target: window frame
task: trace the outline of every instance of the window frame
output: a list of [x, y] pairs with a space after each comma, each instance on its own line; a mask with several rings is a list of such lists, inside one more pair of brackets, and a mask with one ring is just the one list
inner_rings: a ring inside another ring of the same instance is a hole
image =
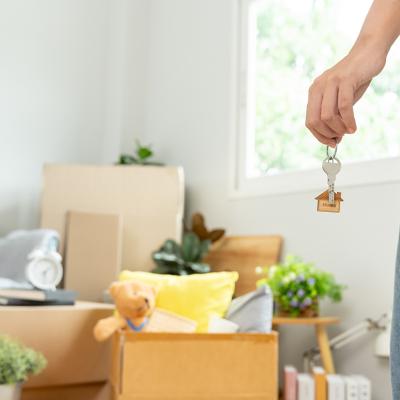
[[[231, 143], [230, 198], [257, 196], [263, 196], [315, 191], [316, 195], [327, 188], [326, 176], [322, 169], [317, 168], [284, 172], [274, 175], [255, 177], [248, 177], [246, 173], [247, 159], [253, 155], [251, 135], [255, 113], [251, 113], [251, 106], [255, 103], [254, 88], [254, 65], [250, 65], [250, 52], [255, 44], [250, 42], [251, 33], [256, 28], [254, 19], [251, 25], [251, 13], [255, 11], [255, 6], [267, 0], [238, 0], [235, 25], [235, 31], [233, 48], [236, 65], [233, 69], [235, 78], [233, 92], [233, 125]], [[338, 191], [345, 187], [386, 184], [400, 181], [400, 156], [354, 162], [345, 162], [336, 182], [336, 187]]]

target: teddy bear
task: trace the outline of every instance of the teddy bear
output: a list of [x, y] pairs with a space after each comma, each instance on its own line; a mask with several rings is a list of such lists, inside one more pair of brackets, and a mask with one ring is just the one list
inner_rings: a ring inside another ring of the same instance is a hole
[[128, 329], [137, 332], [142, 331], [146, 325], [150, 316], [155, 308], [156, 290], [153, 286], [147, 285], [137, 281], [123, 281], [121, 282], [114, 282], [109, 289], [110, 294], [114, 301], [117, 312], [115, 315], [99, 320], [94, 329], [94, 336], [97, 341], [104, 341], [111, 337], [113, 333], [120, 329]]

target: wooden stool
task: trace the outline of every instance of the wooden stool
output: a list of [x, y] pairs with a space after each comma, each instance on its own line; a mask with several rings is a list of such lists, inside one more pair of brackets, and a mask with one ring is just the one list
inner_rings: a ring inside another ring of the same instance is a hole
[[322, 363], [326, 373], [333, 374], [335, 373], [335, 369], [332, 355], [329, 343], [329, 339], [327, 334], [326, 327], [330, 325], [339, 323], [339, 318], [335, 317], [317, 317], [313, 318], [279, 317], [274, 317], [272, 322], [274, 329], [282, 325], [313, 325], [315, 328], [315, 332], [319, 348], [321, 353], [321, 357]]

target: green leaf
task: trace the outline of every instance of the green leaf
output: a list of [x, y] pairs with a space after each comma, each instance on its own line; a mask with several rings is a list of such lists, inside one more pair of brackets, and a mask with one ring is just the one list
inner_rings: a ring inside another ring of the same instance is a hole
[[153, 260], [157, 262], [161, 261], [165, 264], [173, 264], [184, 265], [184, 261], [180, 258], [174, 254], [160, 251], [158, 252], [153, 253]]
[[167, 240], [166, 240], [160, 249], [160, 251], [172, 254], [174, 254], [177, 256], [181, 258], [182, 257], [182, 253], [180, 245], [174, 240], [170, 239], [169, 239]]
[[138, 148], [136, 153], [139, 159], [141, 160], [145, 160], [153, 155], [153, 153], [151, 149], [147, 147], [140, 147], [142, 148]]
[[153, 151], [151, 150], [150, 146], [143, 146], [137, 139], [136, 144], [136, 151], [135, 149], [136, 154], [140, 161], [143, 161], [149, 158], [153, 155]]
[[138, 162], [138, 160], [134, 157], [130, 155], [125, 154], [121, 154], [119, 160], [118, 164], [122, 165], [126, 165], [137, 164]]
[[195, 273], [206, 273], [210, 272], [210, 267], [208, 264], [202, 263], [188, 263], [187, 266]]
[[200, 245], [199, 254], [199, 260], [202, 260], [205, 255], [209, 252], [209, 249], [211, 244], [211, 240], [207, 240], [209, 239], [201, 241]]
[[182, 256], [185, 261], [190, 262], [195, 262], [200, 260], [200, 241], [196, 234], [192, 232], [184, 234], [182, 242]]

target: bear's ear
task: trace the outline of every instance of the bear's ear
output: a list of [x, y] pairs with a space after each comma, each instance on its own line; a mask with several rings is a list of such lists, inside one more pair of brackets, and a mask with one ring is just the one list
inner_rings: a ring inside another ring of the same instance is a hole
[[117, 295], [121, 286], [122, 282], [114, 282], [114, 284], [113, 282], [109, 288], [109, 292], [111, 296], [114, 300]]

